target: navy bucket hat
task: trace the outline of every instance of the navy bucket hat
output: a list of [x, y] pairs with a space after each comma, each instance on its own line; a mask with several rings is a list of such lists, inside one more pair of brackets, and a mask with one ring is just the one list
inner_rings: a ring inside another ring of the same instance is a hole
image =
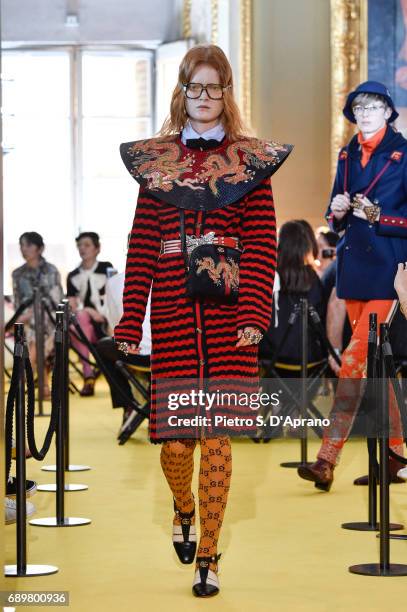
[[345, 105], [343, 109], [343, 113], [348, 120], [354, 123], [357, 123], [352, 110], [353, 100], [360, 94], [375, 94], [383, 97], [393, 112], [388, 121], [390, 123], [396, 120], [399, 114], [396, 110], [389, 91], [386, 86], [381, 83], [374, 81], [367, 81], [362, 83], [353, 91], [349, 94]]

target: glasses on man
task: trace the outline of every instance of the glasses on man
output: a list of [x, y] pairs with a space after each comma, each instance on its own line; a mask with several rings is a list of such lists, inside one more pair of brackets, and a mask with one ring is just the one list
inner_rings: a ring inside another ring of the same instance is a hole
[[224, 86], [220, 84], [214, 84], [210, 83], [205, 86], [199, 83], [190, 82], [192, 83], [183, 84], [183, 87], [186, 97], [190, 99], [197, 99], [201, 96], [203, 91], [205, 90], [209, 98], [214, 100], [218, 100], [223, 98], [224, 92], [231, 86]]
[[371, 104], [365, 106], [361, 105], [355, 105], [353, 108], [353, 112], [355, 116], [358, 115], [362, 115], [365, 111], [369, 114], [374, 114], [378, 112], [379, 110], [384, 108], [385, 107], [383, 105]]

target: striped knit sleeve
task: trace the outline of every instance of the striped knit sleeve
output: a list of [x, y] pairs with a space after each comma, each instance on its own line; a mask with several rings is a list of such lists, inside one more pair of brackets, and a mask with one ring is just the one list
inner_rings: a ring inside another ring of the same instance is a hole
[[271, 317], [273, 285], [276, 266], [276, 223], [270, 178], [266, 178], [248, 196], [242, 227], [242, 242], [244, 249], [240, 262], [238, 312], [237, 325], [238, 329], [248, 326], [259, 328], [262, 333], [266, 333]]
[[159, 255], [161, 242], [161, 235], [156, 201], [140, 189], [128, 250], [125, 274], [125, 279], [123, 295], [123, 316], [114, 330], [115, 341], [124, 341], [138, 345], [142, 336], [142, 327], [152, 280]]

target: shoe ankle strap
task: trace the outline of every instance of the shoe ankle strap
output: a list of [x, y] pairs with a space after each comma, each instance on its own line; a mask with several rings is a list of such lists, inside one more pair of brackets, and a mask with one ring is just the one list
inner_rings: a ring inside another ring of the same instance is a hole
[[196, 561], [200, 566], [201, 564], [204, 566], [209, 565], [209, 563], [217, 563], [220, 558], [222, 553], [220, 553], [215, 555], [209, 556], [198, 556], [196, 557]]
[[190, 512], [186, 513], [179, 510], [176, 505], [176, 501], [175, 499], [173, 500], [174, 506], [174, 510], [177, 515], [182, 519], [191, 519], [195, 514], [195, 508]]

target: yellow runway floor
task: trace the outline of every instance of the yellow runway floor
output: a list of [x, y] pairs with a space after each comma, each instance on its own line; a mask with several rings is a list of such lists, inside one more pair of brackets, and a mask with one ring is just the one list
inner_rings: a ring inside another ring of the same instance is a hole
[[[51, 576], [20, 579], [6, 578], [6, 588], [17, 590], [65, 590], [70, 592], [70, 610], [77, 612], [137, 611], [146, 612], [187, 612], [201, 610], [233, 612], [242, 610], [284, 612], [382, 611], [393, 608], [402, 609], [406, 606], [407, 578], [361, 577], [348, 573], [348, 565], [378, 561], [378, 541], [374, 534], [346, 531], [339, 526], [344, 521], [366, 520], [367, 512], [367, 489], [351, 485], [353, 478], [366, 472], [365, 442], [352, 440], [347, 444], [331, 493], [316, 492], [311, 483], [299, 480], [295, 470], [278, 467], [281, 461], [299, 459], [298, 440], [282, 440], [256, 445], [249, 440], [234, 441], [232, 485], [220, 543], [220, 595], [210, 600], [197, 600], [191, 593], [193, 566], [183, 566], [178, 562], [171, 543], [172, 499], [159, 465], [160, 447], [149, 444], [145, 425], [123, 447], [118, 446], [115, 439], [122, 412], [111, 410], [109, 394], [103, 382], [99, 382], [95, 398], [72, 397], [71, 402], [71, 462], [91, 465], [93, 471], [67, 474], [67, 482], [89, 484], [89, 491], [66, 493], [66, 515], [92, 518], [91, 526], [54, 529], [28, 526], [28, 563], [49, 563], [59, 566], [59, 573]], [[407, 484], [391, 486], [391, 520], [407, 523]], [[31, 500], [37, 508], [36, 517], [55, 516], [55, 494], [38, 492]], [[54, 474], [41, 472], [39, 463], [30, 458], [27, 464], [27, 476], [40, 483], [53, 482]], [[407, 564], [407, 541], [392, 541], [391, 561]], [[6, 563], [15, 563], [15, 529], [14, 525], [6, 527]], [[39, 438], [45, 427], [47, 419], [37, 419]], [[310, 458], [314, 457], [318, 442], [310, 442]], [[44, 463], [54, 463], [53, 447]], [[17, 610], [37, 610], [41, 607], [22, 607]], [[194, 461], [198, 464], [199, 452], [197, 447]]]

